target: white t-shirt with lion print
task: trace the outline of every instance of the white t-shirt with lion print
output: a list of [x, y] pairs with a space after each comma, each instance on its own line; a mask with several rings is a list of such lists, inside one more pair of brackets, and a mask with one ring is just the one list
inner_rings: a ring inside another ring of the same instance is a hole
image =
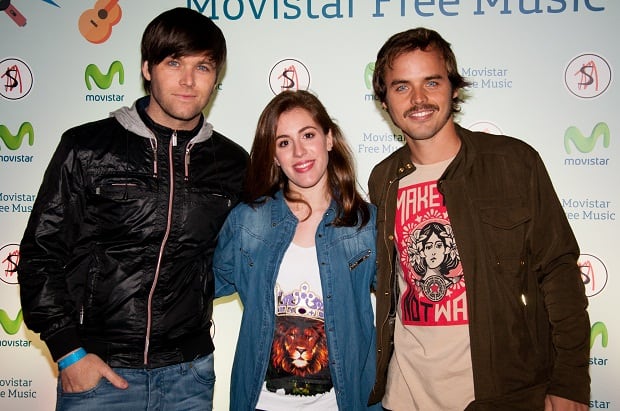
[[275, 307], [276, 325], [267, 374], [255, 409], [271, 411], [305, 410], [310, 411], [320, 410], [325, 411], [338, 409], [329, 369], [326, 336], [324, 325], [324, 312], [322, 291], [316, 247], [303, 247], [291, 243], [283, 257], [275, 287]]

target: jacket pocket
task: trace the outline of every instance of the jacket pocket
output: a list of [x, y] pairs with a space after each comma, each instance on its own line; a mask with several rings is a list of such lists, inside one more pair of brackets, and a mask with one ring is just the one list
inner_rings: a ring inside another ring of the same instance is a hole
[[352, 258], [348, 261], [349, 270], [352, 271], [356, 268], [362, 263], [366, 260], [372, 255], [372, 251], [371, 249], [367, 249], [362, 252], [359, 253]]
[[80, 304], [78, 308], [79, 312], [79, 325], [85, 327], [91, 326], [97, 323], [96, 314], [94, 310], [97, 305], [95, 301], [98, 290], [98, 286], [100, 275], [99, 269], [101, 262], [97, 249], [94, 246], [90, 251], [84, 265], [76, 267], [76, 275], [81, 277], [82, 273], [86, 273], [82, 297], [80, 300]]
[[83, 222], [83, 228], [91, 235], [96, 235], [100, 238], [105, 238], [108, 244], [117, 239], [129, 247], [137, 242], [143, 243], [144, 239], [149, 236], [158, 235], [163, 229], [163, 225], [155, 223], [157, 218], [162, 219], [158, 211], [166, 208], [158, 205], [157, 198], [158, 188], [157, 183], [151, 176], [126, 173], [122, 175], [109, 174], [92, 177], [93, 183], [89, 190]]
[[232, 199], [227, 195], [223, 193], [193, 189], [188, 189], [185, 194], [182, 206], [183, 211], [182, 220], [182, 228], [188, 232], [192, 233], [201, 241], [211, 242], [216, 236], [223, 224], [233, 204]]
[[146, 193], [155, 189], [151, 185], [152, 177], [144, 175], [125, 175], [119, 176], [105, 176], [98, 181], [94, 188], [95, 195], [109, 200], [120, 201], [143, 199]]
[[487, 238], [482, 239], [488, 248], [490, 261], [499, 271], [516, 275], [520, 270], [523, 263], [523, 258], [526, 247], [527, 231], [528, 227], [527, 222], [531, 220], [531, 215], [526, 207], [508, 205], [504, 207], [493, 207], [483, 208], [479, 211], [482, 224], [482, 233]]

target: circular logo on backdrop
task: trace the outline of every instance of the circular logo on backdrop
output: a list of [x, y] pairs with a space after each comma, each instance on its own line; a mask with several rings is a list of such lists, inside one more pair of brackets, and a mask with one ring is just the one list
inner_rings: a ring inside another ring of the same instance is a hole
[[308, 68], [301, 62], [294, 59], [284, 59], [275, 64], [272, 68], [269, 75], [269, 84], [272, 91], [276, 95], [285, 90], [308, 90], [310, 83], [310, 74]]
[[580, 98], [594, 98], [604, 93], [608, 88], [611, 82], [611, 68], [607, 61], [601, 56], [594, 54], [583, 54], [574, 58], [568, 65], [565, 71], [564, 78], [566, 86], [571, 93]]
[[2, 85], [0, 88], [0, 95], [9, 100], [17, 100], [22, 98], [29, 94], [33, 84], [33, 77], [31, 69], [26, 63], [19, 59], [13, 58], [10, 58], [0, 61], [0, 78]]
[[471, 131], [475, 131], [484, 132], [497, 135], [501, 135], [503, 134], [500, 128], [495, 124], [491, 122], [485, 121], [479, 121], [472, 124], [468, 127]]
[[19, 244], [6, 244], [0, 248], [0, 262], [2, 265], [2, 270], [0, 273], [0, 281], [7, 284], [14, 285], [18, 284], [17, 277], [17, 265], [19, 261]]
[[596, 256], [589, 254], [581, 254], [579, 258], [578, 263], [581, 272], [581, 276], [585, 287], [585, 292], [588, 297], [594, 296], [600, 293], [605, 288], [608, 277], [608, 272], [604, 263]]

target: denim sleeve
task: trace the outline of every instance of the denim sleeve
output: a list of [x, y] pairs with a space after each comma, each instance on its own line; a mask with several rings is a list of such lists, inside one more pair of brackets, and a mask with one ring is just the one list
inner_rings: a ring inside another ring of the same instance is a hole
[[218, 242], [214, 254], [213, 267], [215, 282], [215, 298], [232, 294], [236, 292], [235, 281], [234, 277], [235, 271], [235, 262], [237, 259], [235, 254], [238, 249], [235, 245], [239, 240], [235, 238], [234, 223], [234, 219], [236, 213], [234, 209], [227, 218], [218, 236]]

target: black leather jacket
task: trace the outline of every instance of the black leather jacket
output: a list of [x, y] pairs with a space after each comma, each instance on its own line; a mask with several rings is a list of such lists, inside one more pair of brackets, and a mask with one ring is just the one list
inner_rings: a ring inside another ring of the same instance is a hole
[[21, 243], [18, 276], [25, 323], [32, 330], [40, 333], [55, 360], [80, 346], [100, 356], [113, 367], [153, 368], [190, 360], [213, 352], [210, 327], [214, 286], [211, 268], [217, 233], [229, 211], [239, 200], [248, 154], [243, 148], [213, 130], [205, 120], [193, 131], [174, 131], [153, 123], [144, 112], [149, 97], [144, 97], [131, 106], [112, 113], [110, 118], [79, 126], [64, 133], [47, 169]]
[[[467, 285], [467, 301], [475, 395], [476, 399], [466, 410], [542, 410], [545, 394], [551, 394], [588, 404], [591, 383], [588, 372], [590, 329], [585, 291], [577, 263], [579, 248], [541, 159], [529, 145], [512, 138], [468, 131], [456, 125], [462, 143], [460, 151], [439, 180], [438, 187], [444, 198], [458, 247]], [[401, 177], [416, 171], [410, 159], [409, 149], [405, 145], [373, 168], [369, 181], [370, 201], [377, 205], [377, 288], [376, 292], [377, 380], [369, 402], [380, 401], [384, 394], [388, 365], [392, 354], [395, 301], [395, 259], [394, 230], [398, 184]]]

